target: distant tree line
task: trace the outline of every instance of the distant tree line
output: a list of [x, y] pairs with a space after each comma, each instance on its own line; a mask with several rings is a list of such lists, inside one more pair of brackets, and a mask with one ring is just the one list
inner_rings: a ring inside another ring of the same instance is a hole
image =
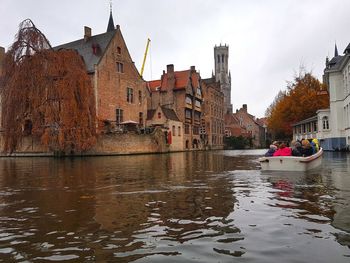
[[251, 148], [252, 146], [252, 139], [241, 136], [231, 136], [229, 137], [225, 137], [224, 140], [224, 145], [225, 149], [242, 149]]

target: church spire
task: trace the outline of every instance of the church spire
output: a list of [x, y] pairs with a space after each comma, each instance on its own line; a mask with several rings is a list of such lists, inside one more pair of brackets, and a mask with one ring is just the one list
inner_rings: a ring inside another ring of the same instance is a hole
[[338, 51], [336, 43], [335, 44], [335, 49], [334, 56], [337, 57], [338, 55]]
[[107, 28], [107, 32], [113, 31], [115, 28], [113, 19], [112, 10], [112, 1], [110, 1], [110, 13], [109, 20]]

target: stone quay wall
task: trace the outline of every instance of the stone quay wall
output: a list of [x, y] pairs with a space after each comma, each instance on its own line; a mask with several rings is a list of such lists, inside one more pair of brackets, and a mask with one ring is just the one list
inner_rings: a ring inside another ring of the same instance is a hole
[[[120, 134], [113, 133], [109, 134], [98, 135], [97, 142], [93, 148], [88, 151], [81, 153], [76, 153], [73, 155], [80, 156], [111, 155], [141, 154], [150, 153], [163, 153], [171, 151], [169, 146], [166, 142], [164, 133], [160, 129], [156, 129], [153, 133], [149, 134], [126, 133]], [[58, 154], [53, 152], [45, 146], [41, 144], [40, 140], [34, 138], [30, 136], [24, 137], [22, 141], [18, 144], [17, 150], [10, 155], [3, 152], [3, 139], [0, 135], [0, 141], [1, 151], [0, 156], [4, 157], [5, 156], [54, 156]]]

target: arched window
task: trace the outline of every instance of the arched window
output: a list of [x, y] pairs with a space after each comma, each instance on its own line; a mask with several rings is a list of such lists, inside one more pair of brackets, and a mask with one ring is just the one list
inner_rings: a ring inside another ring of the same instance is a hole
[[219, 64], [220, 62], [220, 55], [217, 55], [217, 58]]
[[162, 116], [161, 112], [158, 112], [158, 118], [159, 120]]
[[323, 130], [328, 130], [329, 128], [329, 121], [327, 116], [326, 116], [322, 118], [323, 128]]

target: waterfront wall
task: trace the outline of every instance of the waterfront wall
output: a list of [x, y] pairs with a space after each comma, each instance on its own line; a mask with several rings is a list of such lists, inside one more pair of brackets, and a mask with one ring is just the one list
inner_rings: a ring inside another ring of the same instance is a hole
[[121, 134], [107, 134], [100, 137], [97, 141], [96, 145], [92, 149], [82, 155], [106, 155], [129, 154], [150, 153], [154, 153], [169, 152], [169, 145], [166, 144], [165, 135], [160, 129], [156, 129], [152, 134], [135, 134], [131, 133]]
[[[96, 145], [88, 151], [83, 153], [74, 153], [78, 155], [90, 156], [95, 155], [117, 155], [130, 154], [153, 153], [160, 153], [172, 151], [171, 146], [166, 144], [165, 135], [161, 129], [157, 129], [151, 134], [141, 134], [131, 133], [117, 134], [113, 133], [100, 135], [97, 139]], [[16, 151], [10, 155], [15, 156], [52, 156], [56, 154], [49, 150], [50, 149], [42, 144], [39, 140], [29, 136], [23, 138], [21, 142], [19, 143]], [[7, 156], [3, 152], [3, 138], [0, 136], [1, 151], [0, 156]]]

